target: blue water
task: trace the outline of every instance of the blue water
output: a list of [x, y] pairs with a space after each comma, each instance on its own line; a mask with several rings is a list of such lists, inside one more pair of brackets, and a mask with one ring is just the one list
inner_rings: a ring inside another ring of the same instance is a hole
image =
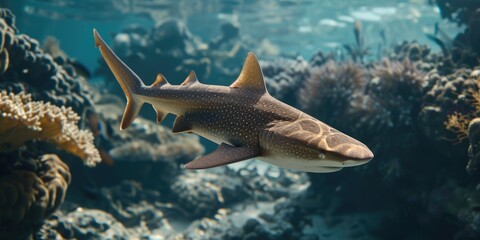
[[[91, 69], [95, 69], [97, 62], [91, 60], [98, 56], [91, 37], [93, 27], [103, 33], [106, 40], [110, 41], [110, 33], [115, 33], [130, 25], [139, 25], [148, 29], [156, 23], [148, 15], [154, 15], [159, 12], [159, 21], [169, 18], [184, 19], [190, 31], [206, 42], [219, 35], [219, 26], [224, 22], [232, 21], [239, 24], [241, 33], [245, 37], [263, 44], [270, 42], [275, 48], [275, 54], [290, 56], [300, 55], [307, 59], [319, 50], [330, 51], [340, 47], [344, 44], [353, 44], [355, 40], [352, 32], [354, 21], [359, 20], [363, 25], [366, 45], [375, 46], [381, 42], [380, 31], [385, 30], [387, 43], [391, 45], [398, 42], [415, 40], [430, 44], [435, 51], [439, 48], [425, 37], [425, 33], [433, 33], [435, 23], [439, 23], [442, 29], [453, 37], [460, 30], [456, 25], [441, 19], [436, 6], [428, 5], [421, 1], [400, 1], [396, 0], [382, 1], [381, 6], [375, 1], [279, 1], [265, 1], [260, 4], [251, 4], [247, 1], [216, 1], [204, 3], [200, 1], [193, 4], [188, 1], [166, 1], [167, 4], [144, 9], [139, 7], [138, 13], [124, 9], [113, 9], [106, 7], [94, 7], [105, 5], [100, 1], [88, 1], [82, 2], [72, 1], [64, 7], [56, 1], [22, 0], [17, 1], [7, 0], [7, 6], [11, 6], [17, 17], [17, 25], [23, 32], [40, 40], [50, 35], [60, 40], [62, 49], [68, 54], [86, 65]], [[60, 15], [47, 14], [34, 13], [43, 9], [50, 9]], [[52, 2], [59, 6], [51, 8]], [[104, 1], [107, 6], [110, 1]], [[64, 12], [66, 17], [59, 14]], [[140, 6], [142, 1], [137, 1]], [[251, 50], [255, 51], [255, 45]]]

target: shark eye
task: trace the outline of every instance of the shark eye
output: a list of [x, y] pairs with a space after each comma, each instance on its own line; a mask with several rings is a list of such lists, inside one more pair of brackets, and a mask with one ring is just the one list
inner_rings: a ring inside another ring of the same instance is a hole
[[324, 153], [320, 153], [319, 156], [320, 159], [322, 160], [326, 158], [326, 155]]

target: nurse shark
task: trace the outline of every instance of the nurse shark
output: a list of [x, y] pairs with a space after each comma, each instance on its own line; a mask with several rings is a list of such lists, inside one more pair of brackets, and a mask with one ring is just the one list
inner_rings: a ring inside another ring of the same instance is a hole
[[115, 54], [94, 28], [93, 32], [95, 44], [126, 95], [127, 103], [120, 127], [122, 130], [128, 127], [135, 119], [144, 103], [151, 103], [157, 114], [157, 122], [161, 122], [169, 112], [177, 116], [172, 129], [174, 133], [186, 132], [195, 133], [220, 145], [216, 150], [204, 156], [195, 159], [183, 166], [188, 169], [204, 169], [233, 163], [254, 158], [285, 168], [309, 172], [334, 172], [343, 168], [365, 164], [374, 157], [370, 149], [364, 144], [305, 113], [276, 99], [269, 94], [266, 88], [262, 71], [255, 55], [249, 52], [239, 76], [230, 86], [219, 86], [200, 83], [192, 70], [181, 85], [170, 85], [162, 74], [158, 74], [154, 83], [148, 86]]

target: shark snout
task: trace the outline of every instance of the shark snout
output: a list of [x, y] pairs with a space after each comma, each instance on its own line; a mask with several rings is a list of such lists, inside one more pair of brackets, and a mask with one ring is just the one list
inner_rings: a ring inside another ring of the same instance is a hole
[[359, 141], [347, 135], [338, 132], [337, 134], [334, 134], [327, 137], [326, 142], [326, 149], [332, 154], [337, 156], [333, 158], [344, 167], [356, 166], [364, 164], [371, 160], [374, 156], [373, 152], [365, 145]]

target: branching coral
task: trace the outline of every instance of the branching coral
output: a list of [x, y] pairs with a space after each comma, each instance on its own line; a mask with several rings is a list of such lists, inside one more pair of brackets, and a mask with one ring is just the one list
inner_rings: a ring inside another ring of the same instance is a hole
[[0, 177], [0, 230], [2, 233], [2, 238], [19, 238], [26, 237], [32, 230], [37, 225], [56, 210], [63, 202], [71, 178], [68, 166], [59, 159], [56, 155], [50, 154], [41, 156], [38, 162], [38, 167], [35, 171], [15, 170], [7, 174]]
[[84, 160], [87, 165], [94, 165], [100, 161], [99, 153], [93, 144], [93, 135], [88, 130], [80, 130], [76, 125], [80, 117], [69, 108], [55, 106], [48, 103], [30, 101], [32, 96], [21, 93], [17, 95], [9, 94], [5, 91], [0, 91], [0, 151], [4, 151], [11, 150], [23, 144], [29, 140], [40, 140], [53, 143], [62, 149], [75, 155]]

